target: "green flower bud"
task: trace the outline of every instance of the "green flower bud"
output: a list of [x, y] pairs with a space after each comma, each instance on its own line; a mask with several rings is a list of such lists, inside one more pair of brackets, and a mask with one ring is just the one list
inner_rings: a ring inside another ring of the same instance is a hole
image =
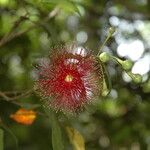
[[143, 86], [143, 90], [145, 93], [149, 93], [150, 91], [150, 78]]
[[124, 70], [130, 70], [132, 68], [133, 64], [134, 63], [130, 60], [126, 60], [121, 63], [121, 64]]
[[141, 83], [142, 81], [142, 76], [139, 74], [133, 74], [133, 77], [132, 78], [135, 83]]
[[104, 62], [104, 63], [109, 61], [110, 59], [110, 55], [108, 53], [104, 52], [100, 54], [99, 57], [102, 62]]
[[110, 27], [108, 30], [109, 34], [111, 35], [115, 33], [116, 29], [115, 27]]

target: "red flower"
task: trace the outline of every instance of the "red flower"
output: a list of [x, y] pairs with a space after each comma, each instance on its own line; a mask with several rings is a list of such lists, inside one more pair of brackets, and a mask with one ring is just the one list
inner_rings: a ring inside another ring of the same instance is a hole
[[39, 72], [38, 71], [39, 78], [36, 82], [36, 86], [38, 90], [44, 98], [46, 103], [46, 105], [50, 106], [57, 110], [67, 111], [71, 112], [75, 112], [91, 101], [95, 96], [99, 95], [101, 91], [102, 79], [102, 71], [101, 67], [98, 68], [97, 62], [95, 58], [91, 53], [87, 53], [85, 49], [74, 46], [68, 47], [66, 46], [59, 49], [53, 49], [51, 54], [48, 59], [44, 62], [40, 64], [38, 68]]

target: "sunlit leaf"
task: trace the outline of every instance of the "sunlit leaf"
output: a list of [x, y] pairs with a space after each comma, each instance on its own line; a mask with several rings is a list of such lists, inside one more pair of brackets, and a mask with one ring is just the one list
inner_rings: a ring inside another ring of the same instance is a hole
[[32, 110], [27, 110], [22, 108], [18, 110], [15, 114], [11, 114], [10, 117], [17, 122], [25, 125], [31, 125], [34, 121], [36, 118], [36, 112]]
[[4, 6], [8, 4], [9, 2], [9, 0], [0, 0], [0, 5], [4, 5]]
[[73, 145], [75, 150], [85, 150], [85, 144], [83, 136], [75, 129], [70, 127], [66, 127], [66, 128], [70, 141]]

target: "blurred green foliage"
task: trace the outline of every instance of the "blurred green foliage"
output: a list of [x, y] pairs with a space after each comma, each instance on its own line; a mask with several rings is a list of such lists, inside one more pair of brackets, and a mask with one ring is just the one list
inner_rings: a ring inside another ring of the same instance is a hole
[[[104, 48], [104, 50], [117, 56], [118, 41], [138, 39], [144, 43], [144, 51], [143, 55], [150, 55], [149, 35], [150, 27], [150, 0], [133, 1], [129, 0], [124, 1], [114, 0], [40, 0], [0, 0], [0, 87], [0, 91], [17, 91], [28, 90], [32, 88], [36, 77], [34, 67], [38, 60], [49, 54], [50, 48], [56, 45], [62, 44], [73, 41], [77, 41], [81, 45], [87, 47], [97, 54], [99, 49], [105, 38], [107, 33], [107, 29], [112, 25], [116, 26], [117, 32]], [[94, 104], [77, 116], [66, 118], [60, 114], [59, 119], [60, 125], [61, 123], [65, 150], [70, 150], [72, 147], [67, 136], [63, 128], [67, 123], [81, 132], [85, 140], [86, 150], [129, 150], [150, 150], [150, 72], [144, 73], [144, 80], [141, 86], [122, 79], [122, 69], [112, 62], [108, 62], [107, 68], [110, 75], [109, 77], [112, 83], [112, 89], [110, 93], [107, 97], [102, 97]], [[35, 123], [30, 126], [24, 126], [16, 123], [9, 118], [10, 114], [14, 113], [20, 106], [10, 102], [5, 101], [1, 96], [0, 101], [0, 117], [3, 123], [1, 126], [4, 130], [4, 150], [16, 150], [16, 146], [14, 140], [14, 136], [18, 139], [18, 145], [20, 150], [52, 150], [51, 130], [52, 118], [47, 118], [41, 106], [39, 97], [33, 94], [27, 97], [15, 100], [25, 107], [36, 107], [36, 111], [40, 112]], [[136, 26], [137, 21], [143, 24], [142, 29]], [[119, 26], [123, 21], [125, 26]], [[9, 130], [7, 130], [3, 125], [5, 124]]]

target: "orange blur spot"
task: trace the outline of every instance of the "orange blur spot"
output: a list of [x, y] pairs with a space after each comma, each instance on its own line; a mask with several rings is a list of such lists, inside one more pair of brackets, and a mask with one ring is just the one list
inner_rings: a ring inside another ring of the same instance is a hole
[[31, 125], [34, 121], [36, 118], [36, 112], [32, 110], [27, 110], [22, 108], [18, 110], [15, 114], [11, 114], [10, 117], [17, 122], [25, 125]]

